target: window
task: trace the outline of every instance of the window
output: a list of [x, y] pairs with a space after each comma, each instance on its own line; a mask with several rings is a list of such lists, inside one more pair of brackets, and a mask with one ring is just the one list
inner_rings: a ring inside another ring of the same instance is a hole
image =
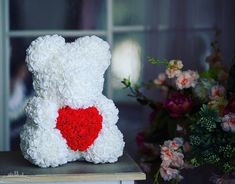
[[[145, 26], [144, 25], [144, 13], [145, 0], [139, 0], [137, 4], [135, 0], [130, 0], [125, 3], [120, 0], [48, 0], [24, 0], [20, 1], [16, 0], [3, 0], [1, 3], [1, 25], [2, 29], [1, 36], [3, 43], [0, 48], [1, 58], [1, 75], [2, 79], [0, 84], [1, 88], [1, 109], [0, 114], [1, 118], [0, 131], [0, 149], [8, 150], [10, 149], [14, 150], [18, 149], [19, 141], [19, 132], [20, 128], [25, 121], [24, 108], [29, 97], [33, 94], [31, 74], [27, 70], [25, 63], [25, 51], [33, 39], [39, 36], [49, 34], [58, 34], [63, 36], [68, 41], [72, 41], [77, 37], [87, 35], [96, 35], [108, 41], [113, 48], [114, 58], [114, 63], [106, 73], [106, 80], [104, 88], [104, 92], [108, 97], [118, 101], [126, 100], [125, 94], [117, 95], [121, 88], [120, 83], [123, 77], [133, 76], [133, 79], [137, 82], [140, 78], [143, 47]], [[138, 11], [130, 7], [136, 7]]]

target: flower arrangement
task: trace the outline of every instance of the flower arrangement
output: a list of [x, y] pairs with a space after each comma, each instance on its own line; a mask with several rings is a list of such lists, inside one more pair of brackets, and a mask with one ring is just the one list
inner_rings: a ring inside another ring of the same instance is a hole
[[[162, 180], [177, 183], [184, 177], [180, 174], [180, 170], [184, 168], [191, 168], [206, 165], [211, 165], [219, 170], [220, 174], [225, 174], [229, 176], [235, 169], [235, 63], [228, 72], [222, 64], [222, 60], [221, 51], [217, 40], [211, 43], [212, 49], [211, 55], [207, 58], [208, 70], [201, 72], [190, 70], [184, 70], [183, 62], [177, 59], [171, 60], [161, 60], [153, 58], [149, 58], [150, 64], [163, 64], [166, 68], [164, 73], [158, 74], [157, 78], [141, 85], [132, 85], [130, 79], [125, 78], [122, 82], [124, 86], [130, 90], [129, 96], [134, 97], [140, 104], [149, 106], [152, 110], [150, 117], [150, 123], [146, 129], [137, 134], [136, 140], [141, 154], [140, 164], [146, 172], [152, 173], [155, 177], [155, 183], [159, 183]], [[157, 102], [144, 94], [143, 89], [151, 89], [150, 88], [159, 89], [164, 92], [165, 99]]]

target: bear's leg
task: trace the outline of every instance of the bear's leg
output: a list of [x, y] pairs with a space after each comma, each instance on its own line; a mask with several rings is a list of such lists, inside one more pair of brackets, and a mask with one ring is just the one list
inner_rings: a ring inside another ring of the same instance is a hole
[[118, 129], [116, 125], [111, 125], [103, 124], [102, 130], [101, 131], [98, 137], [94, 142], [92, 146], [89, 147], [87, 151], [82, 152], [82, 155], [85, 160], [90, 162], [99, 163], [112, 163], [117, 161], [119, 156], [120, 157], [123, 153], [124, 143], [122, 134]]
[[21, 144], [20, 144], [22, 152], [25, 158], [36, 165], [40, 166], [41, 167], [55, 167], [59, 165], [67, 163], [68, 159], [67, 160], [68, 151], [67, 146], [65, 141], [61, 136], [58, 129], [46, 129], [41, 127], [30, 121], [28, 121], [24, 126], [21, 132]]
[[58, 105], [55, 103], [53, 101], [38, 97], [34, 97], [27, 103], [26, 111], [28, 118], [27, 122], [22, 129], [21, 134], [21, 149], [23, 153], [24, 157], [33, 163], [41, 167], [55, 167], [62, 164], [66, 163], [69, 161], [78, 160], [80, 157], [80, 153], [71, 151], [67, 145], [65, 140], [62, 136], [60, 132], [56, 127], [57, 120], [58, 114]]

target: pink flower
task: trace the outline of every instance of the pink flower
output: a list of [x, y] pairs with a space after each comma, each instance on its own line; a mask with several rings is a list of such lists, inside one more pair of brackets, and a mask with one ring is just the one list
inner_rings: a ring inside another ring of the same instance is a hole
[[164, 102], [164, 106], [168, 112], [169, 112], [171, 117], [176, 118], [183, 116], [185, 113], [190, 111], [192, 107], [192, 102], [191, 98], [186, 96], [179, 93], [174, 93]]
[[171, 142], [171, 140], [165, 141], [163, 146], [165, 146], [173, 150], [178, 150], [180, 146], [181, 147], [183, 144], [183, 140], [182, 139], [177, 137], [178, 138], [174, 138]]
[[165, 141], [162, 147], [161, 148], [161, 158], [163, 162], [169, 166], [171, 165], [175, 167], [179, 167], [179, 168], [183, 167], [184, 163], [183, 159], [184, 157], [184, 156], [180, 151], [176, 151], [183, 145], [183, 140], [180, 138], [175, 138], [171, 141], [172, 140]]
[[230, 113], [226, 115], [222, 118], [222, 122], [223, 122], [221, 125], [223, 129], [223, 130], [229, 132], [227, 131], [235, 132], [235, 113]]
[[180, 60], [171, 60], [169, 63], [168, 67], [167, 67], [166, 71], [165, 71], [168, 77], [169, 78], [173, 78], [179, 76], [181, 74], [181, 70], [183, 67], [182, 61]]
[[163, 73], [158, 74], [158, 76], [155, 80], [154, 78], [154, 82], [153, 80], [154, 84], [159, 85], [163, 85], [161, 84], [165, 83], [166, 79], [166, 75]]
[[185, 71], [187, 72], [191, 75], [193, 79], [197, 80], [199, 77], [198, 73], [194, 71], [190, 70]]
[[186, 88], [195, 87], [197, 83], [197, 81], [199, 77], [198, 73], [190, 70], [186, 71], [185, 71], [180, 74], [177, 78], [176, 81], [176, 85], [178, 89], [182, 89]]
[[164, 166], [164, 164], [162, 164], [160, 168], [160, 172], [161, 176], [162, 177], [164, 181], [170, 181], [172, 179], [176, 179], [180, 180], [184, 178], [179, 174], [179, 170], [170, 168], [171, 167]]
[[182, 159], [184, 159], [184, 155], [180, 152], [174, 152], [173, 157], [171, 163], [172, 166], [179, 168], [183, 168], [184, 164], [184, 160]]
[[215, 86], [213, 86], [210, 91], [210, 98], [211, 100], [215, 100], [219, 98], [224, 96], [225, 94], [225, 90], [223, 86], [217, 85]]
[[169, 164], [169, 166], [172, 160], [174, 155], [173, 151], [169, 148], [165, 146], [164, 145], [161, 149], [161, 157], [162, 161]]
[[179, 174], [179, 170], [177, 169], [180, 169], [184, 167], [184, 156], [179, 148], [183, 145], [183, 140], [180, 138], [174, 138], [173, 140], [169, 140], [164, 142], [163, 146], [161, 148], [161, 157], [162, 161], [160, 169], [160, 173], [162, 178], [166, 181], [173, 179], [181, 180], [183, 177]]

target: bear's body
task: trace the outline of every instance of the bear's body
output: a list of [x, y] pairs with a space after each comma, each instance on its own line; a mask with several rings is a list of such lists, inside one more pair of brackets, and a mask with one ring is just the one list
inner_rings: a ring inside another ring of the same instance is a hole
[[[29, 69], [33, 74], [33, 84], [35, 91], [35, 95], [28, 103], [26, 107], [26, 112], [28, 119], [21, 132], [21, 149], [24, 157], [33, 163], [41, 167], [54, 167], [75, 160], [84, 160], [95, 163], [115, 162], [123, 153], [124, 144], [123, 140], [123, 136], [116, 126], [118, 119], [118, 110], [115, 106], [112, 100], [107, 99], [102, 93], [104, 81], [104, 72], [110, 64], [111, 56], [108, 43], [95, 36], [78, 38], [75, 42], [68, 43], [60, 36], [55, 35], [40, 37], [32, 42], [27, 51], [26, 61]], [[75, 115], [74, 120], [67, 114]]]

